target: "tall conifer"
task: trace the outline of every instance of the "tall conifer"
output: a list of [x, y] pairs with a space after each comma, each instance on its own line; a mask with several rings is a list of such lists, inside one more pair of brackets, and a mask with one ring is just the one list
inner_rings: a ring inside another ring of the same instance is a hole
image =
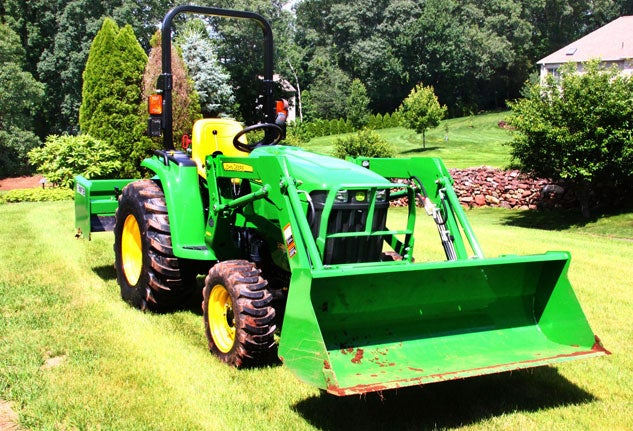
[[140, 176], [139, 165], [140, 160], [147, 155], [142, 149], [148, 149], [151, 145], [149, 139], [144, 136], [145, 124], [139, 109], [142, 96], [141, 86], [144, 67], [147, 62], [147, 57], [137, 40], [130, 25], [120, 29], [112, 19], [106, 17], [100, 30], [94, 38], [83, 75], [82, 101], [79, 119], [81, 132], [110, 143], [120, 155], [122, 166], [120, 176]]

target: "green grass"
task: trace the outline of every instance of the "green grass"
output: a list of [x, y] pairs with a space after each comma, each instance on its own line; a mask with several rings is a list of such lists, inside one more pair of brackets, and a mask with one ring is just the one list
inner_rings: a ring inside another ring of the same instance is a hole
[[[72, 202], [0, 204], [0, 398], [11, 401], [23, 427], [32, 430], [211, 430], [223, 429], [296, 430], [382, 429], [545, 430], [633, 429], [633, 296], [631, 263], [633, 259], [632, 215], [627, 214], [554, 230], [555, 221], [534, 220], [520, 213], [499, 209], [478, 209], [467, 213], [487, 256], [509, 253], [538, 253], [548, 250], [569, 250], [573, 255], [570, 278], [591, 326], [614, 355], [541, 368], [345, 398], [332, 397], [302, 383], [283, 366], [239, 371], [226, 367], [208, 353], [199, 310], [160, 315], [141, 313], [121, 301], [113, 270], [112, 233], [94, 234], [92, 242], [74, 239]], [[547, 229], [525, 228], [528, 223], [546, 225]], [[418, 241], [416, 253], [423, 253], [424, 241]], [[53, 357], [60, 363], [47, 363]]]
[[[425, 150], [422, 145], [422, 135], [401, 127], [377, 130], [386, 140], [395, 146], [398, 157], [412, 157], [417, 156], [440, 157], [449, 168], [463, 168], [480, 166], [484, 165], [501, 168], [506, 167], [510, 162], [510, 148], [506, 144], [511, 141], [511, 132], [499, 127], [498, 122], [507, 118], [508, 112], [498, 112], [446, 120], [438, 127], [427, 132]], [[303, 146], [314, 152], [332, 155], [335, 141], [340, 135], [315, 138]]]

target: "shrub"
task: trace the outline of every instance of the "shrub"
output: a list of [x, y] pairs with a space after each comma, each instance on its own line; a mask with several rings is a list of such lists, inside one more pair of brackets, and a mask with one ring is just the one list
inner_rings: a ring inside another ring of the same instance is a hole
[[74, 193], [73, 189], [63, 188], [48, 188], [44, 189], [38, 188], [33, 188], [31, 189], [20, 189], [12, 190], [0, 195], [0, 203], [36, 202], [72, 200]]
[[374, 124], [376, 130], [381, 129], [389, 128], [390, 126], [390, 114], [388, 113], [382, 114], [378, 113], [375, 115], [375, 119], [371, 120]]
[[372, 115], [368, 117], [367, 128], [375, 130], [382, 129], [383, 127], [382, 121], [382, 117], [380, 113], [374, 115]]
[[333, 119], [329, 121], [329, 134], [331, 135], [335, 135], [341, 133], [339, 130], [339, 123], [337, 119]]
[[74, 176], [81, 175], [91, 179], [107, 178], [119, 170], [121, 165], [118, 154], [111, 145], [87, 135], [74, 136], [64, 135], [50, 135], [46, 140], [44, 147], [34, 149], [29, 152], [30, 163], [37, 168], [37, 172], [45, 176], [47, 180], [55, 185], [65, 187], [73, 187]]
[[295, 121], [287, 124], [286, 137], [284, 142], [291, 142], [291, 145], [299, 145], [308, 142], [312, 137], [308, 129], [308, 123], [299, 121]]
[[541, 177], [563, 180], [575, 188], [584, 215], [589, 216], [589, 208], [593, 206], [612, 207], [619, 203], [630, 202], [633, 179], [633, 78], [619, 75], [616, 69], [602, 70], [597, 61], [587, 65], [584, 74], [580, 75], [572, 68], [561, 68], [560, 81], [552, 77], [542, 84], [529, 85], [524, 93], [525, 97], [511, 104], [512, 112], [510, 123], [516, 130], [512, 144], [513, 161], [523, 170]]
[[329, 120], [322, 119], [318, 119], [313, 123], [315, 123], [317, 136], [328, 136], [330, 133], [330, 125]]
[[375, 131], [367, 129], [363, 129], [355, 134], [344, 138], [340, 138], [335, 141], [335, 149], [334, 156], [340, 158], [364, 156], [366, 157], [385, 158], [395, 156], [395, 148], [390, 144]]
[[396, 111], [391, 114], [391, 121], [389, 126], [386, 127], [399, 127], [401, 123], [402, 120], [400, 114]]

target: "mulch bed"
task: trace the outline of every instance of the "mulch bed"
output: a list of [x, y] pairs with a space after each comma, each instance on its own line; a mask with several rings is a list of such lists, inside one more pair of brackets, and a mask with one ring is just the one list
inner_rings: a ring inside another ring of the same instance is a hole
[[41, 187], [41, 183], [42, 177], [40, 174], [35, 176], [30, 176], [14, 177], [10, 178], [0, 179], [0, 190], [6, 191], [16, 189], [27, 189], [32, 188]]

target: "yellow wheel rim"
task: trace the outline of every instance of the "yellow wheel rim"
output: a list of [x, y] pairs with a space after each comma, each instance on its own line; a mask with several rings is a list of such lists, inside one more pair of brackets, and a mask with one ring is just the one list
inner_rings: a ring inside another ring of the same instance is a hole
[[224, 286], [218, 284], [213, 287], [209, 296], [207, 317], [211, 335], [214, 343], [220, 352], [224, 353], [228, 353], [234, 345], [235, 335], [235, 324], [232, 301], [229, 293]]
[[130, 286], [135, 286], [140, 278], [143, 260], [140, 229], [136, 218], [130, 214], [125, 220], [122, 233], [121, 244], [121, 252], [123, 271]]

